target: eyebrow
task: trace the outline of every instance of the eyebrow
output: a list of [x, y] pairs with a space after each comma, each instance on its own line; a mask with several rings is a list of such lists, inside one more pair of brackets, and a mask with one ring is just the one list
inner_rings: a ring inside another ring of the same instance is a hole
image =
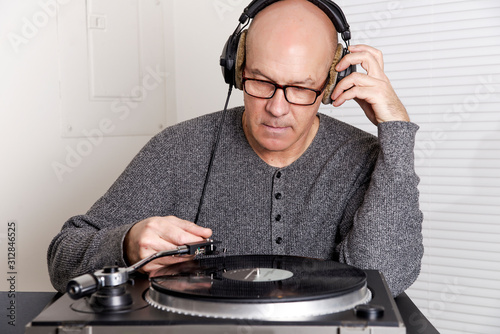
[[[310, 77], [306, 78], [308, 79], [291, 82], [286, 83], [286, 85], [301, 85], [314, 84], [314, 82]], [[255, 69], [251, 69], [249, 72], [254, 75], [256, 75], [261, 76], [265, 78], [269, 81], [277, 83], [276, 82], [276, 81], [271, 78], [260, 71], [261, 70]]]

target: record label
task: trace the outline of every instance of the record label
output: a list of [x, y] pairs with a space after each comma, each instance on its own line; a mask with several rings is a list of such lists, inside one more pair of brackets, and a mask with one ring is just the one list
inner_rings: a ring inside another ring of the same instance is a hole
[[278, 281], [287, 279], [292, 277], [293, 273], [290, 271], [281, 269], [269, 268], [252, 268], [250, 269], [242, 269], [230, 270], [222, 274], [223, 277], [229, 279], [246, 282], [261, 282]]

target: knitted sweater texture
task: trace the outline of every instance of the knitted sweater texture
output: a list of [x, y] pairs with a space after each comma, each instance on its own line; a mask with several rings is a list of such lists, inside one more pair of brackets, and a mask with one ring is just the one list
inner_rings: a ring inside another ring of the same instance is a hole
[[[294, 255], [335, 260], [365, 269], [378, 269], [384, 274], [393, 295], [399, 295], [417, 279], [423, 252], [421, 228], [422, 214], [419, 208], [417, 187], [419, 180], [414, 171], [413, 148], [417, 125], [405, 122], [387, 122], [378, 125], [378, 138], [320, 113], [320, 125], [316, 137], [301, 157], [285, 168], [272, 167], [259, 158], [247, 142], [242, 127], [242, 107], [229, 110], [215, 158], [198, 224], [213, 229], [213, 239], [222, 241], [229, 255], [248, 254], [273, 254]], [[62, 292], [70, 278], [116, 263], [126, 267], [123, 249], [124, 237], [133, 224], [148, 217], [172, 215], [190, 221], [195, 219], [220, 114], [214, 113], [169, 127], [151, 139], [106, 193], [86, 213], [69, 219], [49, 246], [48, 259], [50, 277], [55, 288]]]

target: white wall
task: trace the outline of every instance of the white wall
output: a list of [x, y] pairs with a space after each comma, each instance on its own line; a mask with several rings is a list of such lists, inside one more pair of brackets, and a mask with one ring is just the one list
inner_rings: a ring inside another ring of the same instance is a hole
[[[57, 20], [55, 16], [48, 15], [42, 4], [68, 6], [82, 0], [0, 0], [0, 145], [1, 149], [0, 228], [0, 267], [3, 273], [11, 272], [8, 267], [8, 223], [16, 222], [15, 253], [16, 291], [53, 291], [47, 275], [46, 252], [50, 241], [70, 216], [84, 213], [108, 188], [142, 146], [149, 140], [150, 136], [106, 136], [75, 164], [68, 173], [63, 173], [62, 182], [53, 168], [54, 161], [66, 165], [65, 161], [85, 138], [62, 138], [61, 131], [60, 86]], [[247, 1], [241, 0], [163, 0], [164, 9], [168, 82], [167, 87], [171, 108], [168, 118], [171, 123], [185, 120], [223, 108], [227, 90], [218, 63], [224, 42], [236, 26], [237, 20]], [[241, 92], [234, 92], [230, 106], [242, 104]], [[0, 282], [0, 291], [11, 288], [3, 278]], [[36, 24], [36, 30], [30, 30], [27, 23]]]
[[[149, 137], [107, 137], [86, 156], [60, 181], [52, 167], [53, 162], [65, 163], [69, 150], [73, 150], [82, 139], [65, 139], [61, 138], [59, 99], [58, 50], [56, 20], [53, 16], [34, 33], [21, 44], [11, 43], [7, 37], [7, 33], [14, 33], [24, 38], [22, 28], [26, 20], [33, 22], [33, 15], [43, 12], [37, 0], [29, 0], [20, 2], [1, 0], [0, 5], [0, 21], [2, 31], [0, 43], [0, 85], [1, 167], [0, 214], [1, 262], [2, 274], [11, 271], [7, 266], [7, 225], [9, 221], [16, 221], [15, 270], [17, 274], [17, 291], [52, 291], [47, 273], [46, 262], [46, 252], [49, 242], [69, 216], [85, 212], [89, 207], [109, 186], [134, 155], [147, 141]], [[0, 290], [10, 289], [5, 279], [1, 279]]]
[[[183, 121], [207, 113], [223, 109], [228, 87], [224, 81], [219, 64], [219, 60], [224, 44], [237, 25], [239, 16], [249, 1], [245, 0], [191, 0], [187, 1], [175, 0], [174, 4], [175, 22], [175, 33], [176, 85], [178, 120]], [[241, 91], [233, 90], [230, 106], [242, 105], [242, 96]]]

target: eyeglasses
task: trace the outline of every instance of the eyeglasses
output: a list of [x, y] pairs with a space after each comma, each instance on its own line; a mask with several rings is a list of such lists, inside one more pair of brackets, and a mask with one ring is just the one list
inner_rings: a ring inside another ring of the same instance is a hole
[[286, 101], [291, 104], [303, 106], [313, 105], [316, 101], [318, 96], [322, 93], [326, 86], [329, 77], [328, 75], [323, 86], [319, 91], [311, 88], [289, 85], [281, 85], [269, 81], [247, 78], [243, 72], [242, 82], [245, 92], [250, 96], [263, 99], [271, 99], [278, 88], [283, 90]]

